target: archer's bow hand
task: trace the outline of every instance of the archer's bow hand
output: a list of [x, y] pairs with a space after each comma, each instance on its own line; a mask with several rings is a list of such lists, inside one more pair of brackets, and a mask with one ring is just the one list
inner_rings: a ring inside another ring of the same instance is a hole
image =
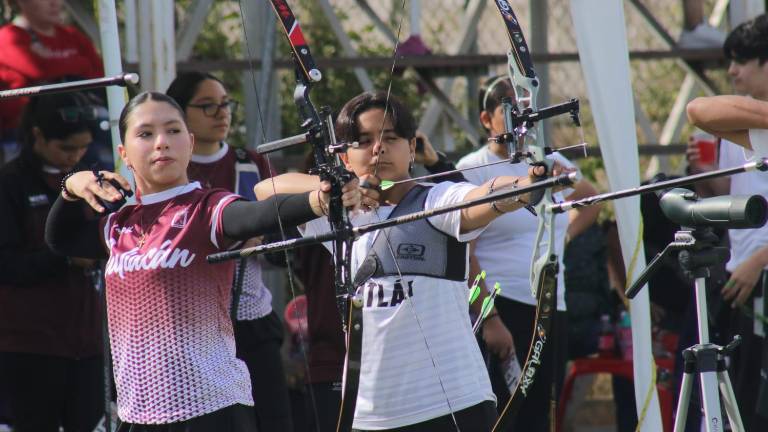
[[[536, 164], [529, 167], [528, 173], [530, 184], [551, 177], [556, 177], [565, 174], [567, 174], [578, 171], [576, 167], [566, 167], [555, 161], [549, 169], [544, 165]], [[570, 186], [561, 185], [553, 188], [552, 192], [558, 192], [568, 188]]]
[[[362, 199], [362, 195], [360, 191], [359, 182], [358, 178], [354, 177], [342, 187], [342, 195], [341, 197], [343, 206], [351, 210], [359, 209]], [[322, 215], [327, 215], [331, 199], [331, 183], [327, 181], [321, 181], [317, 194], [312, 194], [312, 196], [316, 196], [319, 200], [318, 204], [320, 208]], [[315, 203], [312, 201], [313, 209], [315, 209]]]

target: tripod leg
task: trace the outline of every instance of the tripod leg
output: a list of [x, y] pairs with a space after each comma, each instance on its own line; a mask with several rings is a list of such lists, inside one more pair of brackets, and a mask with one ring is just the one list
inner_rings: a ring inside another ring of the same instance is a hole
[[722, 396], [726, 412], [731, 426], [732, 432], [745, 432], [735, 395], [727, 372], [721, 370], [718, 374], [719, 387]]
[[706, 422], [706, 432], [722, 431], [723, 427], [722, 414], [720, 408], [720, 402], [718, 390], [718, 386], [717, 373], [713, 371], [707, 372], [700, 372], [700, 378], [702, 398]]
[[674, 432], [683, 432], [685, 428], [690, 400], [691, 389], [693, 381], [693, 377], [691, 373], [684, 373], [681, 385], [676, 414], [674, 428]]

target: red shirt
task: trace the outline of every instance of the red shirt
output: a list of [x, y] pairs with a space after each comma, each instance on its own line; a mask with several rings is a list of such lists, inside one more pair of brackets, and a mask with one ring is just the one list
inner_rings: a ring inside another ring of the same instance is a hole
[[[53, 81], [65, 77], [78, 77], [82, 79], [96, 78], [104, 75], [103, 65], [100, 57], [90, 40], [73, 26], [56, 26], [54, 36], [46, 36], [13, 24], [0, 27], [0, 89], [15, 89]], [[0, 131], [17, 127], [20, 115], [27, 101], [26, 97], [0, 101]]]
[[178, 422], [212, 412], [234, 404], [252, 405], [249, 373], [245, 364], [236, 358], [234, 335], [229, 313], [233, 263], [211, 265], [206, 262], [206, 256], [233, 246], [233, 242], [224, 237], [221, 216], [223, 209], [239, 197], [226, 191], [201, 189], [197, 182], [144, 196], [141, 204], [127, 206], [105, 219], [103, 234], [110, 256], [106, 268], [107, 302], [119, 417], [128, 423], [151, 424]]

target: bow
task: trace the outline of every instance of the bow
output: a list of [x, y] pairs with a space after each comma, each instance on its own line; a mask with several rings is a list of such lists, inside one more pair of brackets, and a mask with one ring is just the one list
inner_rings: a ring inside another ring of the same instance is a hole
[[345, 152], [349, 144], [336, 141], [330, 109], [326, 107], [317, 110], [309, 97], [312, 84], [321, 80], [322, 75], [316, 66], [297, 19], [285, 0], [270, 0], [272, 6], [279, 19], [292, 51], [297, 81], [293, 95], [301, 120], [301, 125], [305, 132], [303, 137], [312, 147], [315, 165], [311, 172], [331, 184], [330, 201], [327, 213], [332, 232], [339, 234], [333, 241], [334, 283], [337, 304], [346, 338], [347, 352], [345, 362], [344, 385], [337, 427], [339, 431], [351, 430], [358, 390], [363, 323], [362, 316], [362, 300], [356, 297], [352, 286], [351, 259], [351, 249], [353, 238], [349, 235], [351, 226], [347, 212], [342, 203], [342, 187], [355, 176], [346, 170], [340, 160], [339, 155]]
[[[507, 144], [512, 162], [528, 161], [532, 165], [545, 167], [547, 174], [551, 173], [554, 161], [545, 157], [553, 151], [543, 143], [544, 137], [540, 120], [569, 111], [574, 121], [578, 126], [578, 101], [574, 99], [558, 106], [562, 108], [551, 107], [538, 110], [537, 97], [540, 83], [534, 71], [532, 59], [520, 25], [509, 3], [505, 0], [494, 0], [506, 26], [511, 46], [508, 55], [508, 73], [515, 97], [502, 100], [505, 128], [505, 133], [496, 138]], [[532, 198], [535, 203], [530, 209], [538, 218], [538, 225], [529, 274], [533, 296], [537, 299], [535, 324], [531, 344], [522, 369], [521, 379], [498, 417], [493, 430], [506, 431], [525, 398], [541, 365], [541, 356], [545, 345], [552, 336], [550, 332], [557, 301], [557, 277], [559, 269], [558, 257], [555, 250], [555, 213], [550, 209], [554, 203], [552, 190], [544, 190]], [[554, 416], [554, 408], [550, 414]]]

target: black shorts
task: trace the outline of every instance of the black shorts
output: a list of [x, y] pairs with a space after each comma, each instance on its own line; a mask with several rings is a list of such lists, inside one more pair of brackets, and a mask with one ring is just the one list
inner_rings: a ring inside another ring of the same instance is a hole
[[253, 432], [258, 431], [255, 421], [253, 408], [245, 405], [237, 404], [194, 418], [178, 422], [166, 424], [157, 424], [147, 425], [141, 424], [121, 423], [118, 427], [116, 432]]
[[[450, 414], [439, 417], [412, 425], [377, 432], [443, 432], [457, 430], [464, 432], [489, 432], [493, 427], [496, 417], [496, 411], [494, 402], [490, 401], [485, 401], [481, 403], [456, 412], [451, 416]], [[353, 429], [353, 432], [364, 432], [363, 430]]]

